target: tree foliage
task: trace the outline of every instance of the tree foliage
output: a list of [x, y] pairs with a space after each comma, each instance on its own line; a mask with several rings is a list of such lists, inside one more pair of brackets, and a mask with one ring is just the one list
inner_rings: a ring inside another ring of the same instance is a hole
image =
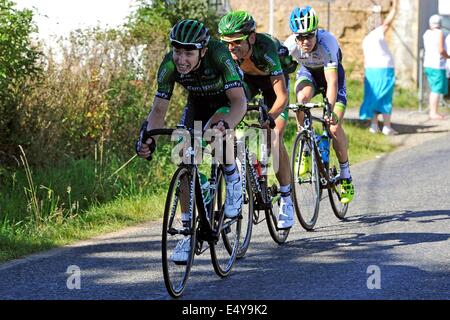
[[0, 140], [8, 142], [10, 137], [11, 132], [15, 129], [15, 121], [17, 118], [18, 107], [17, 94], [28, 77], [39, 75], [40, 69], [38, 62], [40, 57], [40, 52], [33, 46], [30, 38], [30, 34], [37, 30], [33, 20], [33, 15], [31, 10], [16, 10], [14, 2], [7, 0], [0, 0], [0, 116]]
[[208, 27], [210, 32], [213, 36], [217, 34], [217, 26], [220, 18], [215, 10], [210, 8], [207, 0], [140, 0], [138, 8], [130, 17], [128, 26], [135, 37], [144, 40], [150, 41], [162, 35], [166, 40], [171, 27], [179, 21], [183, 19], [193, 19], [201, 21]]

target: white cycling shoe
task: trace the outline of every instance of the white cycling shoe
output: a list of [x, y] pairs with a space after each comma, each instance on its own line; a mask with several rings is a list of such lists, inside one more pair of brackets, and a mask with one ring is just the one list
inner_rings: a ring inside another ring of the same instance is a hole
[[226, 196], [224, 208], [224, 213], [226, 218], [234, 218], [240, 214], [242, 203], [242, 197], [243, 193], [241, 180], [239, 178], [234, 181], [226, 183]]
[[279, 211], [278, 223], [277, 225], [279, 229], [287, 229], [291, 228], [294, 224], [295, 221], [294, 216], [294, 209], [293, 204], [292, 202], [288, 203], [281, 196], [281, 199]]
[[178, 265], [186, 265], [189, 258], [190, 252], [190, 244], [191, 246], [190, 236], [186, 236], [178, 242], [173, 253], [172, 254], [170, 258], [171, 261]]

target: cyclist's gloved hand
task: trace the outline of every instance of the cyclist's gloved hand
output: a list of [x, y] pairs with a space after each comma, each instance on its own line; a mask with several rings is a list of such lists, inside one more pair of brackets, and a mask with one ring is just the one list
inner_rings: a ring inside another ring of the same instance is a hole
[[148, 121], [145, 121], [142, 125], [140, 131], [139, 138], [135, 145], [136, 152], [139, 156], [144, 158], [148, 160], [148, 161], [152, 160], [152, 155], [156, 148], [156, 143], [154, 139], [147, 136], [147, 129]]
[[339, 118], [336, 113], [332, 112], [331, 113], [331, 117], [325, 116], [324, 119], [326, 121], [327, 125], [337, 125], [339, 122]]
[[275, 122], [275, 121], [271, 115], [269, 114], [266, 115], [268, 116], [264, 119], [265, 121], [263, 126], [267, 128], [268, 127], [270, 129], [274, 129], [276, 125]]
[[267, 119], [269, 126], [270, 129], [274, 129], [276, 125], [275, 122], [275, 121], [271, 115], [269, 113], [268, 115], [268, 119]]

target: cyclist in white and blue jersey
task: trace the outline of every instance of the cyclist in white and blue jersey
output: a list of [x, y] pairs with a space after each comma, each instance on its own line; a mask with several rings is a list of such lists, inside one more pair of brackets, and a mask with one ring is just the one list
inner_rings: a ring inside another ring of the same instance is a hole
[[[332, 108], [332, 119], [326, 119], [330, 126], [330, 130], [332, 134], [333, 146], [340, 164], [341, 194], [341, 202], [345, 204], [350, 202], [354, 195], [354, 189], [350, 172], [348, 154], [348, 142], [342, 124], [347, 103], [346, 90], [345, 72], [341, 62], [342, 56], [339, 45], [335, 37], [326, 30], [318, 29], [318, 16], [312, 7], [308, 6], [301, 8], [296, 7], [291, 14], [289, 24], [293, 33], [284, 43], [290, 54], [301, 66], [298, 71], [295, 89], [298, 102], [307, 103], [322, 90], [326, 91], [326, 96]], [[299, 174], [308, 171], [311, 164], [310, 156], [303, 156]], [[303, 112], [298, 112], [297, 118], [300, 127], [303, 123]]]

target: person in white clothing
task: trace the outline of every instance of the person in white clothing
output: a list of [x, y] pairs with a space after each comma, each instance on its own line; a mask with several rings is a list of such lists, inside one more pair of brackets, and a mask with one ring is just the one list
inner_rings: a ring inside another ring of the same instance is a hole
[[438, 15], [432, 15], [429, 20], [429, 29], [425, 32], [423, 36], [425, 52], [424, 59], [424, 64], [425, 72], [431, 92], [429, 98], [429, 118], [435, 120], [442, 120], [447, 118], [438, 112], [440, 96], [448, 94], [448, 82], [445, 69], [446, 61], [450, 57], [445, 48], [445, 43], [444, 34], [441, 28], [441, 24], [442, 18]]
[[[448, 34], [445, 39], [445, 49], [447, 52], [448, 54], [450, 51], [450, 34]], [[446, 62], [446, 76], [449, 82], [450, 76], [450, 59], [447, 59]], [[447, 95], [447, 99], [449, 95], [449, 93], [448, 92]]]
[[[385, 35], [392, 24], [396, 13], [397, 4], [397, 0], [393, 0], [391, 6], [390, 10], [383, 22], [372, 23], [368, 26], [369, 32], [363, 41], [363, 48], [365, 69], [364, 90], [364, 99], [360, 108], [360, 120], [371, 120], [371, 124], [369, 130], [372, 134], [380, 132], [378, 121], [378, 115], [382, 113], [383, 119], [383, 126], [382, 133], [386, 135], [393, 135], [398, 133], [391, 126], [392, 103], [395, 84], [395, 78], [394, 59], [385, 39]], [[372, 10], [374, 14], [379, 12], [381, 8], [375, 5]]]

